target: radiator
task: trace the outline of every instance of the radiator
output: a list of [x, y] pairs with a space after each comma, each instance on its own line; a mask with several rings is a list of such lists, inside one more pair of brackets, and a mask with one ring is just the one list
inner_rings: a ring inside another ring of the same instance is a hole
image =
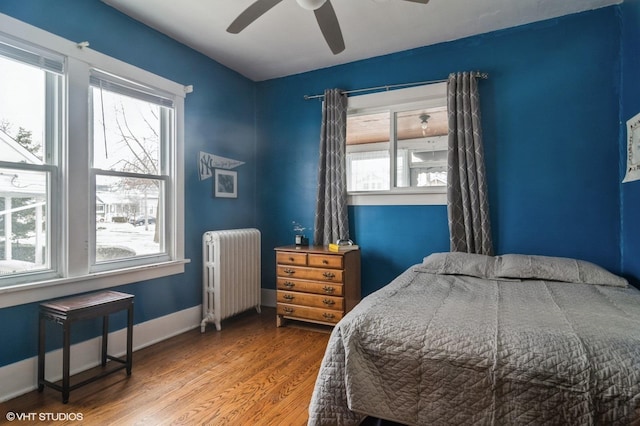
[[260, 245], [261, 237], [258, 229], [235, 229], [233, 230], [210, 231], [203, 233], [203, 318], [201, 324], [201, 333], [205, 332], [206, 323], [215, 323], [216, 329], [221, 331], [221, 321], [238, 313], [254, 308], [260, 313], [261, 293], [261, 264]]

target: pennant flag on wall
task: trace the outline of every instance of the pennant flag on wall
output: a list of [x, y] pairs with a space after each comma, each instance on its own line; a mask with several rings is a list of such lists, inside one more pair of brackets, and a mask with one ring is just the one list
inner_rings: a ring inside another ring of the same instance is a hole
[[200, 180], [204, 180], [212, 177], [214, 173], [214, 169], [225, 169], [229, 170], [245, 164], [244, 162], [215, 155], [203, 152], [199, 152], [199, 172]]

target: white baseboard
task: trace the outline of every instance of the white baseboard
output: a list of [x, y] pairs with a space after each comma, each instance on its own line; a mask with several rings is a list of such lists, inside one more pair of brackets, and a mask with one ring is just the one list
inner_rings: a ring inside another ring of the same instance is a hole
[[[202, 309], [200, 305], [142, 323], [134, 325], [133, 340], [133, 350], [137, 350], [198, 327], [202, 318]], [[35, 356], [0, 368], [0, 403], [31, 391], [37, 388], [37, 356]], [[101, 337], [97, 337], [71, 346], [71, 361], [70, 372], [74, 374], [94, 367], [100, 364]], [[46, 379], [54, 382], [62, 378], [62, 348], [46, 353]], [[123, 356], [126, 352], [126, 328], [109, 334], [108, 354], [115, 356]], [[135, 374], [135, 362], [132, 368]]]
[[[142, 323], [134, 325], [133, 340], [133, 347], [134, 351], [138, 350], [187, 331], [199, 327], [202, 319], [202, 307], [199, 305]], [[29, 392], [37, 388], [37, 356], [35, 356], [0, 368], [0, 403]], [[94, 367], [100, 364], [101, 336], [76, 344], [71, 346], [71, 375]], [[62, 348], [46, 353], [46, 379], [54, 382], [62, 378]], [[126, 328], [109, 334], [109, 343], [108, 354], [115, 356], [123, 356], [126, 352]], [[262, 289], [261, 296], [261, 305], [269, 307], [276, 307], [276, 290]]]

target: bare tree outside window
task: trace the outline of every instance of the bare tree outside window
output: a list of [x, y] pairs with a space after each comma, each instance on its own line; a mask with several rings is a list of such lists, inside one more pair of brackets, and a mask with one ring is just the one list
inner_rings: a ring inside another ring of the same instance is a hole
[[[16, 21], [0, 33], [0, 287], [19, 285], [28, 298], [36, 296], [41, 282], [67, 290], [72, 285], [68, 278], [88, 291], [94, 280], [111, 285], [128, 283], [140, 277], [151, 278], [181, 271], [184, 254], [183, 233], [183, 129], [185, 86], [95, 51], [91, 53], [67, 50], [70, 42]], [[103, 273], [119, 271], [105, 279]]]
[[93, 87], [94, 139], [93, 167], [96, 171], [96, 212], [103, 212], [96, 219], [96, 260], [101, 261], [160, 253], [164, 251], [163, 216], [164, 185], [161, 177], [163, 114], [167, 114], [160, 105], [106, 90], [101, 87]]
[[[45, 97], [45, 93], [54, 93], [53, 89], [47, 91], [46, 86], [55, 79], [45, 70], [0, 56], [0, 149], [0, 160], [3, 164], [0, 168], [0, 276], [18, 274], [28, 271], [48, 269], [50, 262], [48, 183], [52, 177], [45, 166], [44, 131], [46, 122], [55, 122], [56, 116], [47, 111]], [[49, 119], [44, 118], [49, 113]]]

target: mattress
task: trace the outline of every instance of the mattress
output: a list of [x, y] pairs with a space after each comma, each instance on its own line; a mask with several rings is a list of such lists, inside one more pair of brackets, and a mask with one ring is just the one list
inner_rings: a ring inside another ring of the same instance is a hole
[[408, 269], [387, 286], [363, 299], [333, 330], [318, 376], [309, 409], [309, 425], [356, 425], [367, 415], [410, 425], [443, 424], [554, 424], [571, 425], [640, 423], [640, 292], [625, 281], [585, 262], [566, 259], [518, 256], [486, 257], [444, 254]]

